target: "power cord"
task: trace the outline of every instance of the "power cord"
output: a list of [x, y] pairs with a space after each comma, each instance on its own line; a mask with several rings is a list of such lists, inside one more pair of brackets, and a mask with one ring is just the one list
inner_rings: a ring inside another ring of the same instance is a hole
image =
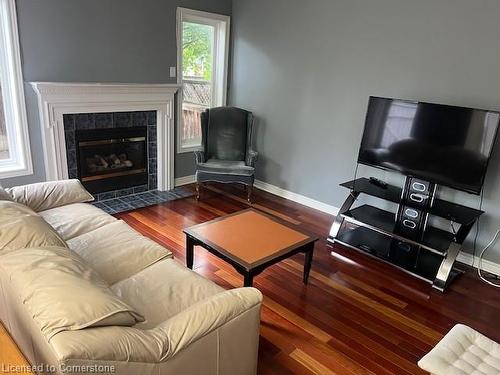
[[[482, 265], [483, 259], [485, 254], [491, 246], [495, 243], [497, 239], [500, 234], [500, 228], [495, 234], [490, 242], [480, 251], [478, 263], [477, 270], [478, 275], [481, 280], [491, 286], [498, 288], [500, 288], [500, 284], [494, 283], [486, 278], [482, 273]], [[475, 262], [477, 245], [477, 241], [480, 230], [480, 218], [478, 218], [476, 224], [476, 231], [473, 244], [473, 248], [474, 252], [472, 268], [475, 264]], [[480, 199], [479, 210], [483, 211], [482, 210], [484, 195], [484, 187], [482, 187], [480, 195]]]
[[[476, 254], [477, 248], [477, 241], [480, 231], [480, 218], [479, 216], [476, 222], [476, 231], [473, 242], [473, 262], [472, 267], [474, 267], [475, 263]], [[480, 193], [480, 199], [479, 210], [482, 211], [483, 202], [484, 196], [484, 186], [483, 186]]]
[[490, 285], [497, 288], [500, 288], [500, 284], [494, 283], [482, 275], [482, 263], [484, 255], [489, 248], [495, 243], [500, 233], [500, 228], [495, 234], [491, 241], [484, 247], [480, 253], [479, 258], [479, 262], [477, 270], [479, 276], [481, 280]]

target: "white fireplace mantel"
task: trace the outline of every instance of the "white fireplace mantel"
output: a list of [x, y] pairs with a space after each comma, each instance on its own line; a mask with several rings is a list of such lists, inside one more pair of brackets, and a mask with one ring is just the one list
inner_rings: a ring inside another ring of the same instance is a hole
[[135, 111], [157, 111], [157, 138], [158, 190], [171, 190], [174, 186], [174, 96], [180, 86], [173, 84], [120, 84], [86, 83], [30, 82], [37, 94], [43, 141], [45, 170], [47, 180], [68, 179], [68, 169], [63, 118], [63, 114]]

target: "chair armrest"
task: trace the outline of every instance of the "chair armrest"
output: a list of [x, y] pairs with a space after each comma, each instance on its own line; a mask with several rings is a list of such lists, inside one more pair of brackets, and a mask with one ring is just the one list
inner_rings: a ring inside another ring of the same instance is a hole
[[12, 196], [13, 200], [29, 207], [36, 212], [42, 211], [74, 203], [80, 203], [93, 201], [94, 197], [83, 187], [79, 180], [75, 179], [69, 179], [71, 180], [52, 181], [19, 186], [7, 189], [5, 190]]
[[196, 163], [197, 164], [204, 163], [205, 161], [205, 153], [203, 148], [199, 149], [194, 151], [194, 152]]
[[253, 308], [257, 308], [259, 311], [258, 319], [260, 319], [260, 308], [262, 301], [262, 296], [261, 292], [254, 288], [240, 288], [222, 292], [213, 296], [194, 305], [174, 316], [155, 328], [152, 333], [159, 341], [163, 342], [163, 351], [160, 361], [166, 361], [194, 342], [219, 328]]
[[249, 166], [254, 167], [256, 162], [258, 159], [258, 152], [257, 152], [253, 150], [249, 150], [247, 153], [247, 158], [246, 162], [247, 166]]

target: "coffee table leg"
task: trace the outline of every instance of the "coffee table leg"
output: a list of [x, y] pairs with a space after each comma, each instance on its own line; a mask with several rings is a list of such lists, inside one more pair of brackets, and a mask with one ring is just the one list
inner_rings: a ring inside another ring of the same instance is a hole
[[252, 287], [253, 285], [253, 274], [249, 273], [245, 273], [244, 276], [244, 287]]
[[194, 252], [194, 241], [190, 236], [186, 235], [186, 263], [187, 267], [191, 269], [193, 268]]
[[306, 250], [305, 254], [304, 273], [303, 277], [303, 281], [307, 286], [310, 271], [312, 263], [314, 251], [314, 243], [313, 243], [308, 246], [310, 248]]

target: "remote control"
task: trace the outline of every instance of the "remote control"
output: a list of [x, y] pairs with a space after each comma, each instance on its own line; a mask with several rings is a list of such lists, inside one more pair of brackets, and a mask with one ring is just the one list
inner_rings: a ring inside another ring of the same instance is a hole
[[370, 177], [369, 182], [381, 188], [386, 189], [388, 185], [387, 183], [378, 179], [374, 177]]

